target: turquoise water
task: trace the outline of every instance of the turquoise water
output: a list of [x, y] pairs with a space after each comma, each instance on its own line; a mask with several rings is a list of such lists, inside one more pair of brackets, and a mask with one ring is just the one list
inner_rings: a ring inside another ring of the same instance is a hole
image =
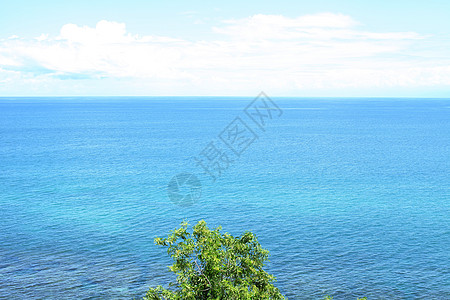
[[[450, 299], [450, 99], [311, 99], [273, 98], [284, 113], [268, 121], [263, 132], [242, 112], [252, 98], [155, 98], [0, 98], [0, 298], [67, 299], [126, 299], [143, 296], [149, 285], [164, 284], [173, 279], [166, 267], [170, 262], [165, 249], [154, 246], [152, 238], [166, 234], [186, 218], [192, 223], [204, 218], [210, 226], [222, 225], [224, 230], [237, 235], [246, 230], [254, 231], [263, 246], [271, 251], [271, 261], [266, 268], [278, 278], [277, 286], [291, 299], [317, 299], [329, 293], [339, 300], [367, 296], [371, 299]], [[218, 136], [235, 117], [240, 117], [258, 137], [214, 182], [194, 160], [212, 140], [219, 144]], [[201, 197], [193, 206], [177, 206], [168, 198], [166, 188], [172, 176], [185, 172], [195, 174], [202, 183]]]

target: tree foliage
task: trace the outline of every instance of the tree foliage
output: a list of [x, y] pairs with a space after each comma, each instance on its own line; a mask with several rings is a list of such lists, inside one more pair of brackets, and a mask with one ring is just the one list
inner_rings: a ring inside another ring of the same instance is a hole
[[286, 299], [274, 285], [275, 277], [267, 273], [263, 268], [269, 256], [269, 251], [262, 248], [254, 234], [250, 232], [246, 232], [239, 237], [235, 237], [227, 233], [221, 233], [221, 227], [211, 230], [207, 227], [206, 222], [202, 220], [193, 227], [192, 233], [188, 232], [188, 222], [183, 222], [180, 228], [174, 230], [165, 238], [155, 238], [155, 244], [169, 248], [166, 250], [175, 262], [168, 268], [178, 276], [176, 282], [169, 285], [169, 290], [159, 286], [155, 288], [150, 288], [144, 298], [145, 300], [168, 299], [172, 300], [229, 299], [243, 300], [252, 299]]

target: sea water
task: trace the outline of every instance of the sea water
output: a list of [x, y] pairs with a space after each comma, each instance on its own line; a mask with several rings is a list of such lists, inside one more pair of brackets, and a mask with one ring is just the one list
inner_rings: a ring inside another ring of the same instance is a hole
[[[210, 227], [222, 226], [225, 231], [237, 236], [248, 230], [255, 233], [263, 247], [272, 253], [266, 269], [277, 277], [276, 286], [291, 299], [320, 299], [326, 295], [333, 295], [335, 299], [353, 299], [364, 296], [374, 299], [450, 299], [450, 99], [271, 98], [278, 107], [261, 128], [245, 111], [252, 102], [253, 98], [201, 97], [86, 97], [82, 98], [0, 98], [0, 299], [130, 299], [143, 296], [149, 286], [166, 285], [175, 278], [166, 268], [171, 262], [164, 248], [154, 245], [153, 238], [167, 234], [184, 220], [194, 224], [203, 218]], [[201, 194], [196, 194], [193, 205], [176, 203], [168, 195], [167, 186], [174, 176], [184, 173], [193, 174], [201, 184]], [[235, 154], [223, 138], [236, 117], [255, 139], [242, 141], [246, 146]], [[198, 160], [206, 153], [214, 154], [211, 148], [227, 154], [227, 163], [218, 173], [208, 173]]]

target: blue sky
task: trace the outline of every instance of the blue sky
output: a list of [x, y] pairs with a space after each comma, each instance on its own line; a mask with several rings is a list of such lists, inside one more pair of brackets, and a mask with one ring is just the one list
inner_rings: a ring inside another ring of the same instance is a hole
[[448, 97], [450, 90], [450, 1], [195, 1], [82, 1], [69, 2], [60, 1], [9, 1], [2, 3], [0, 13], [0, 96], [131, 95], [254, 95], [263, 90], [272, 95], [285, 96], [365, 96]]

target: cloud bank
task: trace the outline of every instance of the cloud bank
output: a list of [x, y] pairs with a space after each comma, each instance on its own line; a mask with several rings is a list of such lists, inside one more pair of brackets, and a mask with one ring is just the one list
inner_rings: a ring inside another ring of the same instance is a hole
[[[423, 47], [432, 37], [424, 36], [414, 32], [373, 32], [363, 30], [364, 26], [345, 14], [322, 13], [291, 18], [279, 15], [255, 15], [244, 19], [226, 20], [212, 28], [214, 39], [194, 41], [154, 35], [140, 35], [127, 32], [125, 24], [102, 20], [93, 27], [67, 24], [62, 27], [58, 36], [42, 35], [33, 39], [25, 39], [15, 36], [0, 40], [0, 92], [5, 92], [25, 89], [39, 93], [59, 86], [64, 89], [75, 85], [79, 90], [98, 92], [110, 83], [123, 84], [122, 93], [129, 93], [133, 89], [139, 94], [227, 94], [252, 93], [260, 89], [280, 92], [285, 91], [299, 95], [305, 90], [350, 89], [370, 89], [427, 86], [450, 86], [450, 57]], [[122, 91], [116, 87], [115, 93]]]

